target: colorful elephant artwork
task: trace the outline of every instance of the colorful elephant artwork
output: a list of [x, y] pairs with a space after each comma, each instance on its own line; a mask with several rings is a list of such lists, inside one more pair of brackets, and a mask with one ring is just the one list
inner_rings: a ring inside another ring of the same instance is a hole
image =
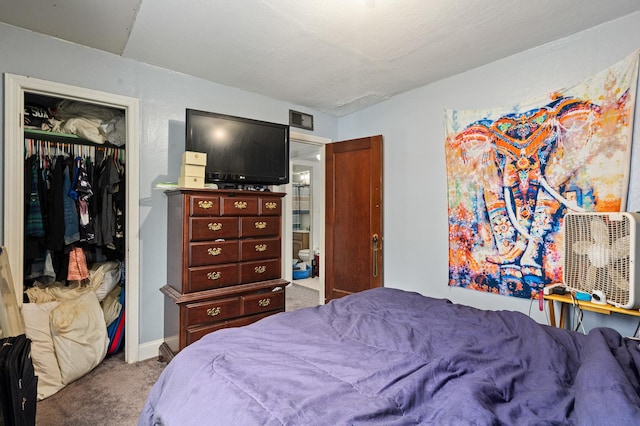
[[561, 224], [566, 211], [619, 211], [625, 207], [629, 172], [638, 52], [624, 61], [596, 75], [581, 85], [556, 93], [544, 100], [514, 107], [509, 110], [471, 111], [446, 111], [445, 123], [449, 211], [449, 285], [526, 298], [535, 297], [546, 285], [562, 281], [561, 249], [562, 243]]

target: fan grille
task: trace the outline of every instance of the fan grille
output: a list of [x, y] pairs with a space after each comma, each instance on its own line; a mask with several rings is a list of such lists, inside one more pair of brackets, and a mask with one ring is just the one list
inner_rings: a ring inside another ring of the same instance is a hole
[[637, 304], [633, 299], [635, 242], [635, 224], [637, 218], [628, 213], [568, 213], [564, 219], [564, 259], [563, 270], [565, 285], [570, 288], [590, 294], [597, 290], [602, 291], [606, 296], [608, 302], [618, 306], [630, 306]]

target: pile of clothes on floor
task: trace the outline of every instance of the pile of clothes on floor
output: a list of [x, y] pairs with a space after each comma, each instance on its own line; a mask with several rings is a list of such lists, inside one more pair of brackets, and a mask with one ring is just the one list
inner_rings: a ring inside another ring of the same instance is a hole
[[32, 341], [32, 359], [38, 380], [38, 399], [40, 400], [54, 394], [68, 384], [88, 373], [103, 360], [108, 353], [114, 353], [119, 349], [124, 333], [124, 263], [117, 261], [94, 263], [89, 269], [89, 278], [71, 282], [61, 281], [46, 285], [37, 284], [24, 291], [29, 302], [23, 304], [22, 311], [27, 335]]

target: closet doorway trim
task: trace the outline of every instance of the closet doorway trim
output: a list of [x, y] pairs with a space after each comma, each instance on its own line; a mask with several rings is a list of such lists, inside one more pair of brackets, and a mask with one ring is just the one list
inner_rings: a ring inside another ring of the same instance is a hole
[[[125, 160], [128, 170], [134, 171], [126, 176], [126, 201], [125, 260], [126, 264], [125, 299], [126, 320], [125, 335], [125, 361], [130, 364], [139, 360], [139, 256], [139, 176], [135, 171], [139, 170], [139, 99], [22, 76], [5, 73], [4, 150], [4, 229], [4, 244], [7, 248], [16, 295], [22, 295], [23, 291], [24, 210], [23, 199], [24, 130], [23, 125], [24, 99], [25, 92], [41, 94], [53, 97], [69, 99], [118, 108], [125, 111], [126, 123], [126, 155]], [[22, 300], [19, 296], [18, 304], [22, 305]]]

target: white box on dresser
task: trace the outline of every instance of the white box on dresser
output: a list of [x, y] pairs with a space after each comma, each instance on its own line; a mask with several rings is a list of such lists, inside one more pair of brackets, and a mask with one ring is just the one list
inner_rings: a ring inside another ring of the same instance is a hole
[[185, 151], [182, 155], [182, 164], [206, 166], [207, 157], [206, 153], [191, 151]]

